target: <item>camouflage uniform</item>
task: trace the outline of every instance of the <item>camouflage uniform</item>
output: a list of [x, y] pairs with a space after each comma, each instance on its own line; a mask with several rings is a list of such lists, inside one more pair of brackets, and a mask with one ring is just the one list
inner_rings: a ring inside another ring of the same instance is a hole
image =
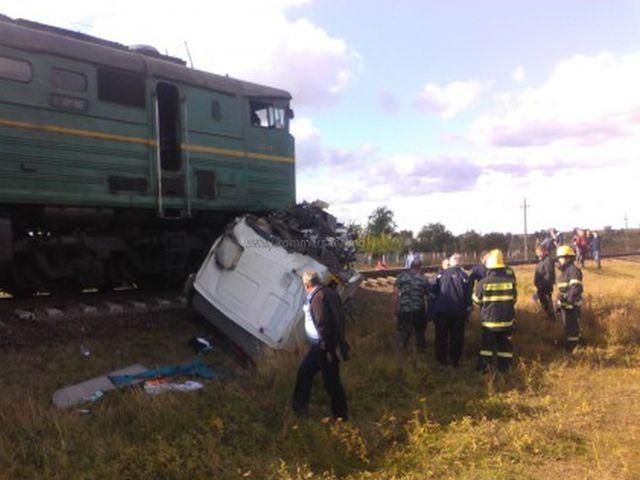
[[397, 318], [397, 324], [398, 338], [401, 348], [406, 349], [412, 330], [415, 334], [416, 342], [416, 347], [418, 351], [424, 351], [426, 347], [425, 330], [426, 332], [426, 299], [429, 285], [427, 280], [422, 274], [411, 271], [400, 273], [396, 280], [395, 286], [398, 290], [399, 294]]

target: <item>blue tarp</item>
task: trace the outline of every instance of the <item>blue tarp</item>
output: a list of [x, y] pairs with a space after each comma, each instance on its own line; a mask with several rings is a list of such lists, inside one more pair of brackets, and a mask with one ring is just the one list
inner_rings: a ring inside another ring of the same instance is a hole
[[188, 376], [196, 376], [207, 379], [214, 379], [218, 376], [212, 369], [200, 360], [189, 363], [177, 365], [164, 366], [147, 370], [134, 375], [126, 375], [108, 376], [112, 383], [118, 388], [130, 385], [140, 380], [145, 380], [163, 377]]

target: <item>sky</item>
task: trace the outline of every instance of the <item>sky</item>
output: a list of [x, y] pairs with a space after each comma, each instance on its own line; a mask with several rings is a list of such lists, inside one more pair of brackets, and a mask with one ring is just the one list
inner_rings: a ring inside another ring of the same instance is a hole
[[0, 0], [0, 13], [59, 26], [127, 44], [150, 44], [162, 51], [188, 60], [185, 41], [196, 68], [286, 89], [292, 93], [295, 116], [291, 128], [296, 140], [297, 201], [323, 199], [342, 221], [366, 224], [368, 215], [379, 205], [392, 209], [398, 228], [416, 231], [428, 223], [440, 222], [456, 234], [472, 229], [482, 233], [496, 231], [523, 232], [523, 203], [527, 199], [528, 232], [553, 227], [566, 230], [576, 227], [600, 229], [607, 225], [617, 228], [640, 226], [638, 193], [640, 182], [640, 2], [631, 0], [500, 0], [395, 0], [286, 0], [182, 1], [169, 8], [160, 2], [112, 0], [108, 2], [56, 1]]

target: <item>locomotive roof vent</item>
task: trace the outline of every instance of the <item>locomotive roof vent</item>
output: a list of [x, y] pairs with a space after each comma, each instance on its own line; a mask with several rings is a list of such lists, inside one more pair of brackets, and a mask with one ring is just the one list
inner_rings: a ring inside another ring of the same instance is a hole
[[130, 45], [128, 48], [131, 50], [144, 55], [153, 56], [161, 56], [160, 52], [152, 45], [144, 44], [136, 44], [134, 45]]

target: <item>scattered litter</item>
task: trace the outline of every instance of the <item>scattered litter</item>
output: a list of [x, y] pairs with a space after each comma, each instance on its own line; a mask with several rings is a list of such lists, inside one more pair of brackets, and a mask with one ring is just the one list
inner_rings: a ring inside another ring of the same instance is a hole
[[217, 377], [216, 373], [209, 367], [201, 361], [197, 360], [189, 363], [178, 365], [165, 366], [147, 370], [133, 374], [115, 375], [110, 375], [109, 379], [116, 387], [120, 388], [142, 380], [153, 379], [160, 377], [171, 377], [183, 375], [192, 375], [207, 379], [213, 379]]
[[80, 350], [81, 354], [85, 357], [89, 357], [91, 355], [91, 351], [86, 347], [83, 345], [80, 346]]
[[189, 346], [197, 353], [207, 353], [212, 351], [214, 347], [214, 343], [212, 339], [209, 339], [205, 337], [199, 336], [193, 338], [189, 340]]
[[204, 385], [200, 382], [189, 380], [182, 382], [170, 382], [165, 379], [148, 380], [144, 384], [144, 390], [146, 393], [154, 395], [163, 393], [169, 391], [180, 391], [182, 392], [199, 390], [204, 388]]
[[77, 409], [77, 412], [81, 414], [90, 414], [91, 412], [91, 410], [90, 409], [80, 408], [81, 409]]

